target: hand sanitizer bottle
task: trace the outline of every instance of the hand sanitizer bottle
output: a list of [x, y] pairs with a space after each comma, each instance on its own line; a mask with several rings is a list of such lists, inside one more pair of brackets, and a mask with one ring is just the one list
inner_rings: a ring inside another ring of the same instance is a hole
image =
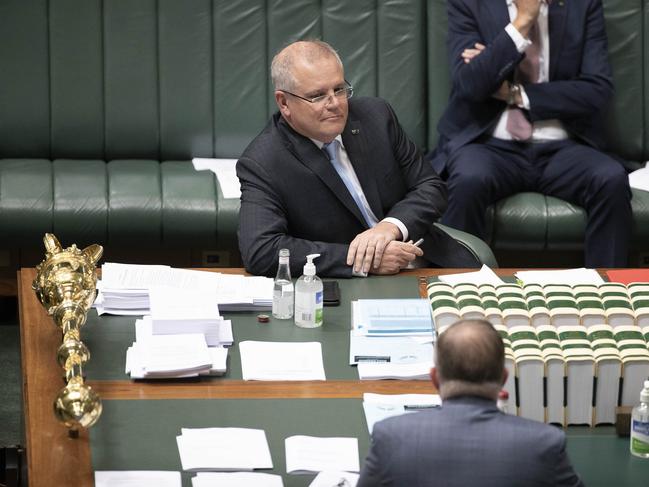
[[316, 274], [316, 268], [312, 261], [321, 254], [311, 254], [307, 256], [307, 262], [303, 269], [303, 274], [297, 281], [295, 287], [295, 324], [300, 327], [309, 328], [320, 327], [323, 323], [323, 285], [321, 280]]
[[644, 382], [644, 387], [640, 394], [640, 404], [633, 408], [631, 418], [630, 443], [630, 452], [634, 455], [642, 458], [649, 459], [649, 380]]
[[280, 249], [279, 254], [279, 263], [276, 276], [274, 280], [274, 284], [272, 308], [272, 316], [278, 319], [289, 319], [293, 317], [294, 295], [294, 287], [291, 279], [289, 263], [290, 253], [288, 249]]

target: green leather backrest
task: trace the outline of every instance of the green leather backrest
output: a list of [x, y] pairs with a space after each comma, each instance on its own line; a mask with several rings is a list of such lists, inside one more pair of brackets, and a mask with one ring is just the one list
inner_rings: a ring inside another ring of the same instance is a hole
[[427, 124], [426, 43], [426, 2], [422, 0], [195, 0], [1, 0], [0, 13], [0, 158], [158, 159], [184, 159], [194, 156], [236, 157], [264, 125], [275, 108], [267, 69], [274, 53], [290, 40], [309, 37], [324, 38], [338, 48], [347, 68], [347, 78], [354, 84], [359, 95], [379, 95], [392, 102], [409, 134], [419, 145], [426, 145]]
[[[424, 149], [436, 146], [436, 126], [446, 104], [449, 91], [445, 0], [136, 0], [1, 0], [0, 9], [0, 157], [116, 159], [184, 159], [194, 156], [236, 157], [264, 125], [275, 108], [267, 69], [274, 53], [288, 41], [311, 37], [324, 38], [340, 50], [349, 78], [359, 95], [377, 95], [390, 100], [411, 138]], [[646, 160], [649, 137], [644, 122], [649, 119], [649, 104], [644, 100], [649, 84], [643, 68], [649, 65], [649, 35], [642, 35], [649, 24], [649, 8], [642, 9], [647, 0], [604, 0], [616, 94], [607, 118], [609, 140], [615, 152], [628, 159]]]
[[[649, 103], [645, 98], [649, 92], [649, 81], [643, 73], [649, 66], [649, 21], [643, 20], [643, 12], [649, 20], [649, 9], [643, 9], [643, 0], [603, 0], [611, 63], [613, 71], [616, 93], [606, 114], [608, 143], [613, 152], [625, 158], [636, 161], [643, 161], [648, 158], [649, 134], [647, 134], [645, 121], [649, 121]], [[445, 0], [428, 0], [427, 16], [429, 45], [428, 50], [428, 147], [435, 147], [437, 140], [436, 125], [446, 105], [450, 88], [446, 45], [447, 17]], [[645, 4], [649, 5], [649, 0], [644, 0]]]

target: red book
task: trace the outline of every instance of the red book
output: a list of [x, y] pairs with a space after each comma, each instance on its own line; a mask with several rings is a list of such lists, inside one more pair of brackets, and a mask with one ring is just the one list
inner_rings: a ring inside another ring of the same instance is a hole
[[610, 282], [616, 282], [621, 283], [626, 285], [632, 282], [649, 282], [649, 267], [644, 269], [624, 269], [610, 270], [606, 271], [607, 277]]

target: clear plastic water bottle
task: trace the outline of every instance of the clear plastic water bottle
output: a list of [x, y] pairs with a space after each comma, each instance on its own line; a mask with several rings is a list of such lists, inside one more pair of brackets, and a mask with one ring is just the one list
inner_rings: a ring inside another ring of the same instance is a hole
[[630, 443], [630, 452], [634, 455], [641, 458], [649, 459], [649, 380], [644, 382], [644, 387], [640, 394], [640, 404], [633, 408], [631, 418]]
[[274, 285], [272, 309], [272, 314], [274, 318], [281, 319], [289, 319], [293, 317], [294, 303], [294, 286], [291, 279], [289, 263], [290, 253], [288, 249], [281, 249], [279, 252], [279, 261], [277, 273], [274, 281]]

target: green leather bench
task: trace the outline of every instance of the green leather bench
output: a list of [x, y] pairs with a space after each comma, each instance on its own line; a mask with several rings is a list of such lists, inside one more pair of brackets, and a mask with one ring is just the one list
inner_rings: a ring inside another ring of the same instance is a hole
[[[64, 244], [103, 243], [106, 258], [187, 265], [240, 265], [236, 237], [238, 200], [225, 200], [212, 174], [192, 170], [191, 157], [237, 157], [275, 110], [267, 68], [274, 53], [290, 39], [320, 37], [338, 47], [357, 95], [381, 96], [391, 102], [411, 138], [425, 151], [436, 144], [436, 122], [447, 100], [448, 77], [445, 47], [446, 12], [444, 0], [387, 0], [383, 1], [307, 0], [1, 0], [0, 13], [0, 269], [34, 264], [43, 257], [42, 234], [53, 231]], [[646, 159], [644, 80], [643, 9], [640, 1], [606, 1], [613, 60], [618, 92], [611, 118], [611, 132], [618, 154], [636, 162]], [[492, 217], [490, 244], [497, 250], [580, 249], [584, 214], [565, 203], [532, 195], [519, 195], [497, 205]], [[636, 213], [635, 250], [647, 249], [647, 199], [633, 196]]]

